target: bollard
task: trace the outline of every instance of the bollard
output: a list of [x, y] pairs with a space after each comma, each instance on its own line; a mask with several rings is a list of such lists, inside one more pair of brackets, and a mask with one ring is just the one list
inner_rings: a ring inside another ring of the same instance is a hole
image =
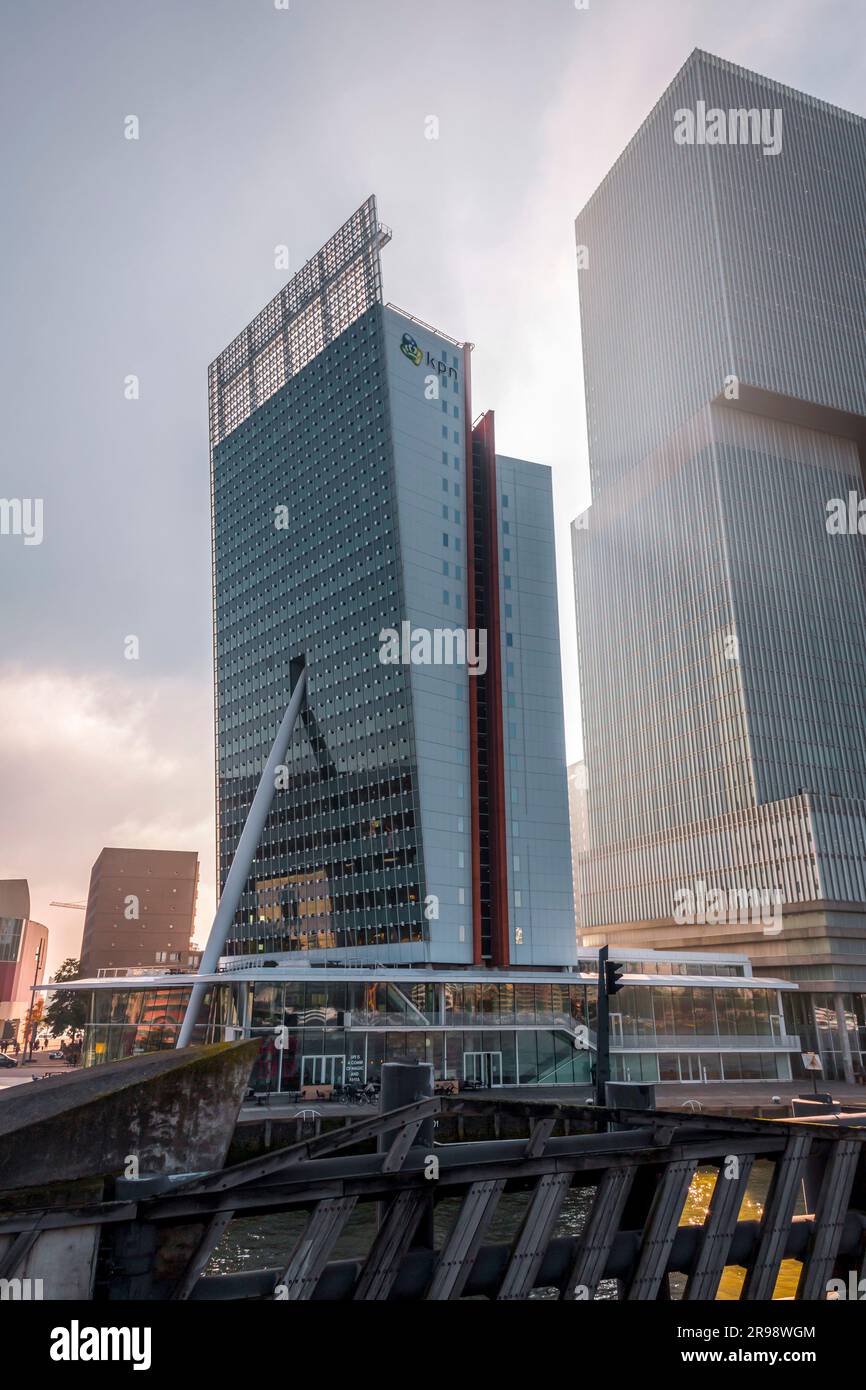
[[605, 1104], [611, 1108], [653, 1111], [655, 1107], [655, 1083], [619, 1082], [607, 1082], [605, 1089]]
[[[612, 1109], [624, 1109], [652, 1111], [656, 1110], [655, 1083], [607, 1082], [605, 1088], [605, 1104]], [[630, 1126], [610, 1123], [606, 1126], [609, 1132], [627, 1130]]]

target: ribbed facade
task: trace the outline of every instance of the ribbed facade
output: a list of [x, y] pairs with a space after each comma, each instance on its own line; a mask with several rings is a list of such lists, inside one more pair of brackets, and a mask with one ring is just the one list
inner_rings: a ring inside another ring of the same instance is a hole
[[[752, 889], [778, 895], [786, 910], [813, 903], [866, 904], [866, 536], [828, 530], [828, 504], [863, 492], [862, 458], [866, 427], [866, 127], [863, 120], [698, 51], [690, 58], [576, 221], [576, 241], [585, 251], [579, 282], [594, 505], [572, 527], [580, 670], [589, 794], [590, 851], [581, 868], [583, 924], [600, 929], [672, 921], [677, 894], [700, 883], [734, 893]], [[779, 150], [767, 154], [762, 144], [680, 144], [673, 139], [678, 111], [708, 109], [775, 112]]]
[[[593, 496], [641, 462], [706, 402], [718, 396], [729, 373], [765, 391], [866, 417], [866, 382], [862, 346], [866, 329], [866, 122], [858, 117], [701, 51], [695, 50], [575, 221], [577, 246], [586, 246], [587, 264], [579, 276]], [[708, 109], [782, 111], [781, 149], [767, 156], [760, 144], [679, 145], [674, 139], [676, 111], [695, 108], [702, 100]]]

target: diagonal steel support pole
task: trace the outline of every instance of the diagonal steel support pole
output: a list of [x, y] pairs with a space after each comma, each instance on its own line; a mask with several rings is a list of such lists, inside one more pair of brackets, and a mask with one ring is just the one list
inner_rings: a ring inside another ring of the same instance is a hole
[[[214, 972], [221, 956], [229, 929], [246, 883], [271, 806], [275, 789], [277, 769], [284, 763], [294, 728], [303, 705], [306, 688], [306, 665], [300, 671], [291, 698], [262, 774], [229, 871], [211, 931], [200, 961], [198, 974], [204, 977]], [[176, 1044], [178, 1049], [189, 1045], [207, 985], [203, 979], [194, 983]]]

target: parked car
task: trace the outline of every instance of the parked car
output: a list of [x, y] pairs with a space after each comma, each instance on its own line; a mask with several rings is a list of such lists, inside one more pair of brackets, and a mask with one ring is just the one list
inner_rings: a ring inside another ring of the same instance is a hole
[[18, 1065], [17, 1061], [12, 1057], [10, 1057], [5, 1054], [0, 1053], [0, 1067], [13, 1068]]
[[65, 1054], [61, 1051], [53, 1051], [48, 1054], [49, 1060], [64, 1060]]

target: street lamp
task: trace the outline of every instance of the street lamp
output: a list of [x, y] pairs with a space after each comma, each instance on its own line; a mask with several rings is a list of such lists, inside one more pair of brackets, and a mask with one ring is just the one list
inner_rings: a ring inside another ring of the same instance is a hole
[[38, 980], [38, 976], [40, 967], [43, 941], [40, 939], [35, 952], [35, 967], [33, 984], [31, 988], [30, 1033], [29, 1056], [28, 1060], [32, 1061], [34, 1041], [37, 1028], [37, 1023], [35, 1017], [35, 990]]

